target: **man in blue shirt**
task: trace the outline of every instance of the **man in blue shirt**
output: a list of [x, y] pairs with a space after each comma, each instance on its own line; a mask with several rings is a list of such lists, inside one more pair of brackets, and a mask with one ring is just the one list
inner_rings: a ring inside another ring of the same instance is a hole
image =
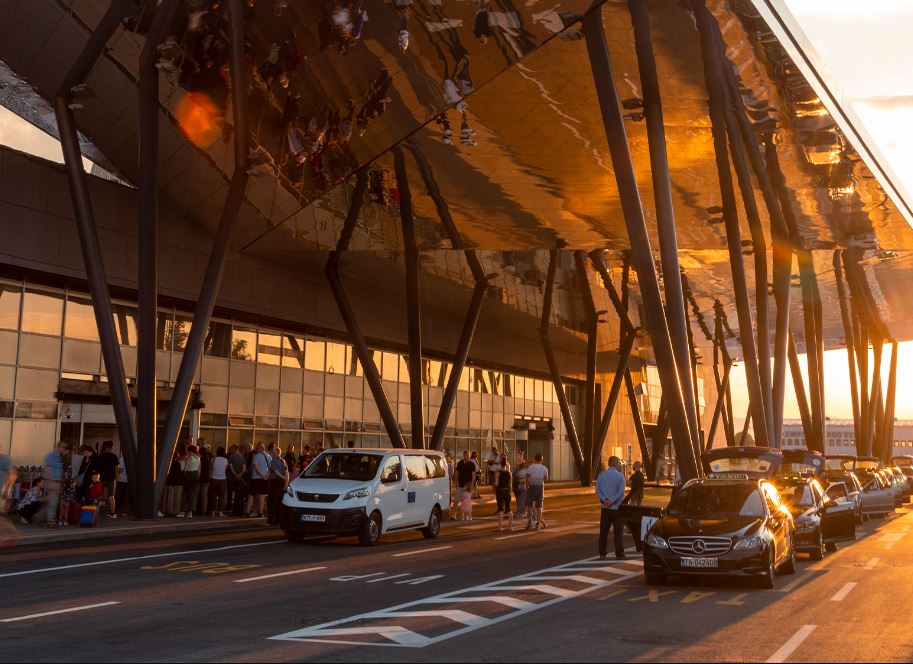
[[43, 464], [44, 484], [46, 499], [42, 512], [48, 527], [54, 528], [58, 527], [58, 511], [63, 471], [63, 456], [69, 451], [69, 446], [63, 442], [59, 442], [55, 450], [51, 452], [46, 456]]
[[624, 521], [619, 516], [619, 509], [624, 498], [626, 481], [620, 469], [620, 460], [613, 455], [609, 460], [608, 468], [599, 474], [596, 481], [595, 491], [601, 505], [600, 528], [598, 547], [600, 560], [606, 558], [608, 532], [610, 527], [614, 529], [614, 546], [616, 559], [625, 559], [623, 540]]

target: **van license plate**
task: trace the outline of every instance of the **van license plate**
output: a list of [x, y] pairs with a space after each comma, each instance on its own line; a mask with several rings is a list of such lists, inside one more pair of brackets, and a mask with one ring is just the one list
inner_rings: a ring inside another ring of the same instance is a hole
[[680, 563], [682, 568], [718, 568], [718, 559], [714, 558], [681, 558]]
[[303, 522], [325, 522], [326, 518], [326, 515], [304, 514], [299, 515], [299, 520]]

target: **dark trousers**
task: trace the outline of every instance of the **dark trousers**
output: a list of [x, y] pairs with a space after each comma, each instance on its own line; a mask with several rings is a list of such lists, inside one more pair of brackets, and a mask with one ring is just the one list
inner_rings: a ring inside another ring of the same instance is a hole
[[616, 556], [624, 556], [624, 551], [623, 538], [624, 520], [620, 517], [618, 509], [608, 509], [602, 508], [600, 511], [600, 527], [598, 547], [599, 556], [607, 556], [607, 545], [608, 533], [611, 527], [614, 531], [614, 546]]
[[271, 525], [278, 525], [279, 521], [282, 501], [286, 486], [284, 479], [271, 479], [269, 483], [267, 498], [267, 523]]
[[131, 512], [132, 506], [130, 501], [129, 484], [126, 482], [122, 482], [118, 481], [115, 490], [115, 503], [118, 513], [126, 515]]

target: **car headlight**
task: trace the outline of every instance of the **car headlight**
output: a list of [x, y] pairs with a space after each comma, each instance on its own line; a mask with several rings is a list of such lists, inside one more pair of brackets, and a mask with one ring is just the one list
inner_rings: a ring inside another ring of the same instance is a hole
[[646, 544], [656, 548], [663, 549], [669, 549], [667, 542], [662, 538], [652, 533], [649, 533], [646, 539]]
[[347, 500], [355, 498], [360, 498], [367, 497], [371, 490], [367, 487], [362, 487], [351, 490], [344, 494], [343, 500]]
[[759, 548], [763, 545], [764, 539], [763, 537], [757, 535], [741, 539], [737, 541], [733, 548], [737, 550], [740, 549], [755, 549]]
[[288, 486], [285, 492], [289, 497], [294, 498], [295, 498], [295, 493], [292, 487]]

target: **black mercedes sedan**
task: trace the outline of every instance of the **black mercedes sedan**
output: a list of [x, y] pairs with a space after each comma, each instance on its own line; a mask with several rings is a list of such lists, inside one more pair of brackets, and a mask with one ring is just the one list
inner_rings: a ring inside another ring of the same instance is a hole
[[673, 498], [663, 516], [651, 526], [644, 543], [644, 580], [651, 585], [663, 584], [668, 575], [723, 575], [752, 578], [762, 587], [773, 588], [777, 571], [793, 573], [795, 569], [794, 525], [790, 513], [775, 487], [764, 479], [750, 478], [749, 473], [725, 472], [721, 478], [710, 477], [688, 481]]

